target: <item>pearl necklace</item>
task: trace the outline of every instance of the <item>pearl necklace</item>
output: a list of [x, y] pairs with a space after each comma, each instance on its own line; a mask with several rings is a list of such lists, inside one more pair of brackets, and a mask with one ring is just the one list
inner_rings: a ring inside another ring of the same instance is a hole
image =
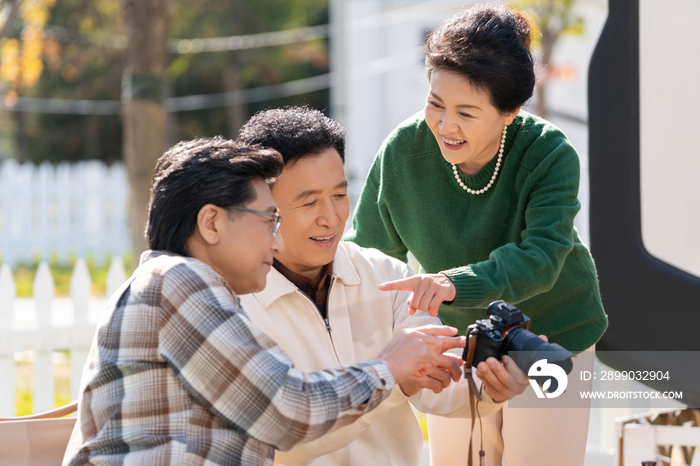
[[457, 165], [453, 164], [452, 165], [453, 172], [457, 181], [462, 188], [464, 190], [471, 194], [476, 195], [482, 194], [489, 190], [495, 181], [501, 165], [503, 155], [507, 129], [507, 125], [504, 127], [503, 134], [501, 139], [497, 162], [495, 167], [494, 172], [490, 180], [487, 185], [483, 188], [478, 190], [473, 190], [467, 186], [462, 180], [459, 173]]

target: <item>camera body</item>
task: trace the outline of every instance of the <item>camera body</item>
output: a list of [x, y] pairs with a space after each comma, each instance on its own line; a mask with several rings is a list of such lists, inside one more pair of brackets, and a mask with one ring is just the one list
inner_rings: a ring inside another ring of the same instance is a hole
[[[486, 311], [488, 319], [478, 320], [467, 328], [467, 336], [477, 337], [472, 362], [472, 367], [492, 356], [500, 361], [502, 356], [514, 352], [510, 357], [526, 374], [531, 365], [538, 360], [545, 358], [551, 363], [556, 364], [563, 368], [568, 374], [574, 366], [571, 359], [574, 355], [559, 345], [547, 343], [530, 331], [531, 320], [516, 307], [503, 301], [495, 301], [490, 304]], [[465, 345], [463, 360], [468, 361], [469, 345]]]
[[[502, 355], [507, 354], [507, 348], [506, 339], [511, 330], [517, 327], [528, 330], [531, 324], [529, 317], [525, 316], [519, 309], [514, 306], [503, 301], [495, 301], [489, 305], [486, 311], [489, 319], [478, 320], [473, 324], [468, 327], [467, 334], [476, 335], [477, 341], [473, 359], [473, 365], [476, 366], [479, 362], [484, 361], [489, 357], [493, 357], [500, 361]], [[467, 349], [465, 346], [465, 353], [464, 358], [466, 361], [466, 353]]]

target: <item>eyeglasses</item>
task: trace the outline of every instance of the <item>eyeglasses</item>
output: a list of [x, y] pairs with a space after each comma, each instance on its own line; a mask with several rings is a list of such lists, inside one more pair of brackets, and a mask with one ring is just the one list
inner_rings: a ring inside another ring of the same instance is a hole
[[272, 237], [275, 238], [279, 231], [282, 218], [279, 214], [266, 212], [250, 209], [245, 207], [237, 206], [230, 206], [227, 208], [243, 211], [249, 212], [269, 218], [274, 220], [274, 223], [272, 231]]

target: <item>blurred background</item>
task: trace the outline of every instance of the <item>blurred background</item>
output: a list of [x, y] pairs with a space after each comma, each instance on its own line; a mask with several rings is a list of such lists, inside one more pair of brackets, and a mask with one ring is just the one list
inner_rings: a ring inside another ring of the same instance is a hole
[[[433, 0], [0, 0], [0, 275], [0, 335], [15, 335], [0, 339], [0, 416], [42, 411], [77, 398], [77, 384], [96, 319], [107, 298], [132, 271], [144, 246], [143, 234], [150, 179], [156, 158], [177, 141], [219, 135], [235, 139], [241, 125], [259, 109], [308, 104], [340, 122], [347, 130], [346, 170], [352, 204], [357, 198], [377, 149], [395, 126], [423, 108], [427, 87], [421, 43], [429, 30], [469, 3]], [[582, 176], [579, 197], [583, 207], [575, 222], [582, 240], [589, 244], [588, 109], [587, 80], [589, 61], [608, 14], [608, 0], [518, 0], [509, 4], [529, 15], [539, 29], [534, 48], [538, 77], [536, 93], [525, 109], [549, 119], [565, 131], [581, 157]], [[613, 419], [632, 410], [592, 410], [587, 465], [612, 465], [617, 438]], [[695, 256], [682, 249], [668, 261], [700, 276], [700, 248]], [[666, 247], [661, 239], [654, 254], [663, 258]]]
[[[240, 126], [257, 110], [288, 105], [307, 105], [320, 109], [346, 126], [348, 133], [347, 169], [352, 200], [358, 195], [371, 162], [381, 142], [398, 123], [423, 108], [427, 85], [423, 64], [422, 41], [429, 30], [463, 6], [462, 2], [390, 0], [205, 0], [185, 1], [65, 0], [5, 0], [0, 3], [0, 195], [0, 260], [14, 267], [46, 260], [68, 267], [76, 257], [90, 258], [91, 267], [104, 266], [112, 256], [123, 256], [130, 270], [144, 247], [143, 230], [150, 177], [155, 160], [167, 148], [181, 140], [218, 135], [235, 139]], [[535, 47], [538, 69], [537, 94], [527, 109], [560, 123], [586, 161], [587, 147], [586, 77], [588, 60], [607, 13], [605, 0], [520, 0], [512, 5], [529, 14], [540, 28]], [[579, 229], [587, 239], [586, 214], [579, 219]], [[588, 194], [582, 189], [583, 204]]]

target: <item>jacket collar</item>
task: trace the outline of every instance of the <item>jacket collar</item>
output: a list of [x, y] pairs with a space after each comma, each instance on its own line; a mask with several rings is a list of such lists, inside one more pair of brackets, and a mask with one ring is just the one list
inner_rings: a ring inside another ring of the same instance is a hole
[[[267, 275], [267, 283], [265, 289], [261, 292], [253, 294], [266, 309], [276, 300], [288, 294], [293, 293], [299, 289], [278, 271], [273, 267]], [[343, 282], [347, 286], [356, 286], [361, 284], [361, 278], [350, 257], [349, 252], [345, 247], [343, 241], [341, 241], [336, 252], [333, 263], [333, 272], [332, 277]]]
[[334, 260], [333, 267], [334, 267], [333, 276], [342, 281], [346, 286], [357, 286], [361, 284], [361, 278], [355, 266], [354, 265], [350, 256], [351, 250], [345, 246], [349, 243], [341, 241], [338, 247]]

